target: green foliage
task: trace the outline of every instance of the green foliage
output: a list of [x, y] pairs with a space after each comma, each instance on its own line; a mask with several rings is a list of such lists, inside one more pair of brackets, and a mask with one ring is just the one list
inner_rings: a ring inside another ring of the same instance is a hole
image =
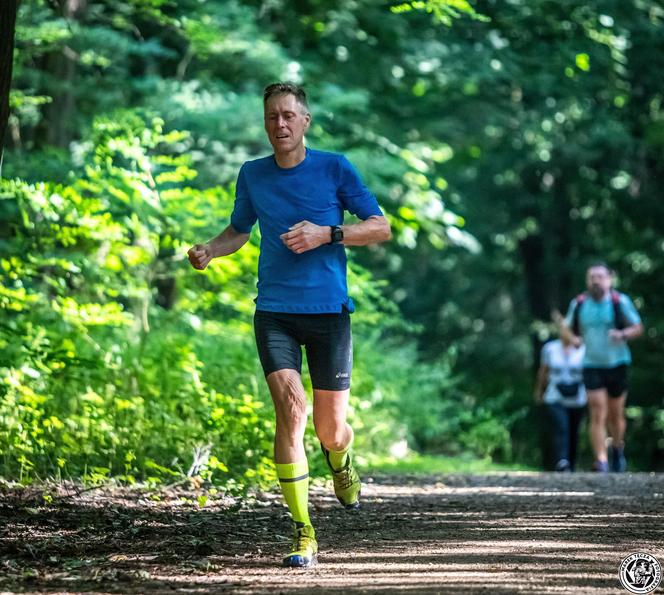
[[437, 21], [448, 26], [452, 25], [453, 19], [459, 18], [463, 14], [478, 20], [489, 20], [485, 16], [478, 14], [467, 0], [413, 0], [389, 7], [391, 11], [397, 14], [406, 13], [415, 10], [422, 10], [432, 14]]
[[[651, 468], [661, 460], [664, 438], [661, 366], [662, 276], [661, 241], [664, 117], [661, 88], [664, 48], [661, 7], [655, 1], [576, 3], [441, 0], [418, 2], [244, 0], [85, 2], [69, 13], [62, 4], [26, 0], [19, 6], [12, 104], [0, 197], [0, 444], [4, 474], [26, 478], [46, 475], [85, 476], [92, 482], [112, 476], [176, 481], [198, 459], [200, 473], [228, 486], [270, 480], [271, 405], [255, 354], [251, 327], [258, 237], [236, 254], [216, 262], [203, 274], [188, 269], [184, 254], [189, 245], [215, 236], [229, 219], [237, 170], [243, 161], [269, 152], [261, 120], [261, 88], [276, 79], [292, 79], [306, 84], [314, 117], [306, 142], [315, 147], [347, 153], [379, 200], [396, 231], [392, 244], [353, 250], [349, 285], [359, 307], [354, 317], [355, 355], [352, 414], [361, 454], [369, 462], [403, 440], [416, 449], [538, 464], [539, 436], [530, 402], [532, 372], [541, 341], [550, 336], [549, 313], [581, 290], [584, 259], [601, 255], [619, 268], [621, 289], [635, 297], [649, 333], [634, 349], [628, 435], [642, 447], [629, 455], [632, 467]], [[316, 450], [315, 436], [307, 434], [308, 449]]]
[[373, 457], [368, 468], [373, 473], [387, 473], [430, 476], [434, 474], [463, 473], [491, 473], [512, 471], [533, 471], [532, 467], [512, 463], [508, 465], [494, 463], [489, 458], [483, 459], [467, 456], [450, 457], [446, 456], [420, 455], [413, 453], [404, 458], [399, 458], [387, 456]]
[[[67, 186], [2, 182], [2, 210], [13, 215], [6, 247], [12, 256], [1, 260], [2, 272], [2, 399], [0, 407], [0, 451], [5, 475], [25, 477], [47, 474], [81, 476], [95, 482], [113, 474], [132, 482], [137, 477], [157, 480], [186, 472], [193, 448], [210, 440], [216, 449], [202, 467], [204, 477], [272, 478], [272, 469], [267, 454], [271, 445], [270, 416], [258, 399], [248, 323], [236, 330], [212, 328], [199, 339], [200, 311], [248, 310], [249, 296], [202, 300], [186, 309], [176, 309], [164, 287], [182, 275], [182, 238], [199, 231], [185, 223], [183, 204], [199, 201], [211, 213], [228, 214], [230, 194], [219, 188], [198, 194], [185, 185], [194, 174], [183, 157], [174, 156], [170, 148], [183, 137], [177, 133], [163, 134], [159, 120], [118, 113], [114, 118], [99, 118], [93, 128], [93, 142], [83, 158], [82, 175]], [[255, 249], [249, 262], [233, 262], [221, 276], [227, 282], [243, 276], [255, 263]], [[207, 367], [198, 352], [211, 349], [220, 334], [227, 346]], [[235, 369], [233, 375], [205, 374], [219, 365]], [[245, 391], [239, 377], [252, 388]]]
[[[173, 148], [187, 136], [174, 131], [165, 133], [160, 119], [132, 112], [121, 112], [94, 120], [90, 141], [81, 144], [79, 173], [66, 185], [3, 181], [1, 205], [9, 223], [5, 245], [10, 256], [1, 260], [2, 274], [0, 345], [4, 355], [1, 365], [0, 448], [3, 475], [27, 479], [47, 475], [82, 478], [94, 484], [112, 476], [130, 482], [140, 479], [155, 482], [173, 480], [193, 470], [207, 480], [228, 484], [266, 483], [274, 479], [271, 455], [274, 421], [253, 343], [251, 297], [258, 252], [254, 242], [229, 259], [214, 263], [204, 275], [191, 270], [183, 257], [190, 238], [212, 235], [231, 212], [232, 193], [220, 187], [198, 191], [187, 185], [197, 174]], [[352, 417], [359, 434], [358, 444], [367, 454], [385, 447], [412, 422], [416, 434], [416, 415], [397, 425], [395, 415], [405, 410], [402, 391], [422, 373], [430, 377], [428, 390], [436, 401], [436, 387], [451, 373], [419, 365], [413, 347], [403, 349], [380, 343], [381, 332], [412, 333], [403, 323], [381, 323], [381, 317], [397, 313], [362, 267], [351, 265], [350, 286], [359, 303], [356, 380]], [[314, 435], [308, 435], [309, 449], [318, 450]], [[392, 371], [380, 379], [381, 366]]]

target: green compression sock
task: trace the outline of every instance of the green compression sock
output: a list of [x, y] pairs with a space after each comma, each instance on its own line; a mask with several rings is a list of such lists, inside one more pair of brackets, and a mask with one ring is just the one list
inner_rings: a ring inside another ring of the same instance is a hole
[[290, 511], [294, 521], [303, 523], [306, 525], [311, 525], [308, 509], [308, 494], [309, 480], [308, 463], [306, 459], [302, 461], [293, 463], [276, 463], [277, 474], [285, 501]]
[[347, 462], [347, 456], [351, 448], [352, 442], [351, 440], [344, 450], [340, 451], [329, 451], [329, 460], [330, 464], [335, 471], [341, 470]]

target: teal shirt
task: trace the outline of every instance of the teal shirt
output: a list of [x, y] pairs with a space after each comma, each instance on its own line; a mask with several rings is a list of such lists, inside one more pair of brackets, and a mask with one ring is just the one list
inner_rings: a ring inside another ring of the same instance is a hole
[[[631, 354], [626, 341], [613, 341], [609, 336], [609, 331], [616, 328], [615, 323], [614, 308], [609, 294], [599, 302], [589, 297], [580, 305], [579, 318], [579, 330], [586, 347], [584, 362], [584, 368], [612, 368], [625, 364], [631, 364]], [[627, 325], [633, 325], [641, 322], [640, 317], [631, 299], [624, 294], [619, 293], [621, 311]], [[575, 297], [570, 303], [566, 318], [567, 325], [571, 328], [573, 321], [573, 314], [577, 301]]]

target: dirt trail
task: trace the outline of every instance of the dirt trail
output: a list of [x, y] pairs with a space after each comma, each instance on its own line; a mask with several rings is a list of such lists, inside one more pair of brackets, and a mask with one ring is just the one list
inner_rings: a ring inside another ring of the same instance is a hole
[[139, 490], [95, 490], [45, 504], [41, 494], [0, 488], [0, 593], [116, 593], [137, 594], [187, 593], [209, 595], [216, 593], [478, 593], [627, 593], [618, 582], [619, 561], [634, 551], [652, 554], [664, 565], [664, 474], [589, 475], [566, 475], [509, 473], [476, 476], [448, 475], [433, 477], [365, 477], [362, 511], [349, 514], [339, 507], [328, 485], [312, 488], [312, 511], [321, 549], [319, 566], [309, 570], [285, 570], [276, 565], [290, 542], [288, 520], [277, 494], [260, 494], [245, 501], [210, 497], [202, 509], [195, 501], [201, 492], [165, 492], [159, 501]]

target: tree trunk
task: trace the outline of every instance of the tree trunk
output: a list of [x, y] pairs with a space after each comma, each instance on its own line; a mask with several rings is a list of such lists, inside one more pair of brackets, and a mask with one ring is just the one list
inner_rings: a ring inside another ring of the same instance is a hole
[[[13, 65], [13, 55], [15, 31], [16, 19], [18, 4], [18, 0], [2, 0], [0, 3], [0, 155], [3, 149], [5, 136], [9, 117], [9, 95], [11, 84]], [[1, 156], [0, 158], [0, 176], [1, 174]]]
[[[46, 108], [46, 119], [48, 127], [46, 131], [46, 142], [57, 147], [66, 148], [74, 137], [76, 109], [76, 98], [73, 90], [77, 72], [78, 56], [69, 46], [65, 46], [62, 50], [48, 57], [47, 68], [60, 82], [57, 92], [52, 93], [52, 101]], [[62, 17], [71, 23], [82, 19], [87, 8], [86, 0], [59, 0], [57, 4], [60, 8]]]

